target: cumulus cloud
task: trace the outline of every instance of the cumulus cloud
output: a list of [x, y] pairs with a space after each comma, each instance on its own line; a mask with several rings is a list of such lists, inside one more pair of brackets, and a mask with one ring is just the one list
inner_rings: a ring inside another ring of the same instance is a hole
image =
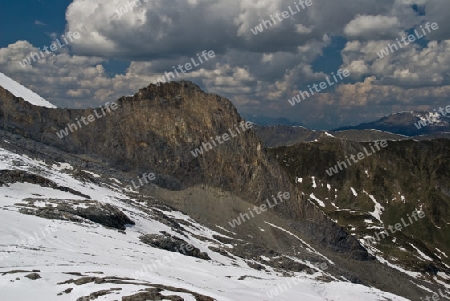
[[450, 84], [449, 72], [450, 70], [450, 40], [440, 41], [431, 41], [423, 48], [417, 44], [411, 44], [402, 48], [381, 59], [380, 59], [376, 53], [394, 41], [383, 41], [359, 42], [348, 42], [342, 53], [344, 63], [343, 67], [348, 69], [353, 76], [360, 77], [370, 74], [377, 78], [378, 84], [395, 85], [406, 87], [415, 87], [438, 86]]
[[400, 25], [398, 18], [395, 16], [384, 16], [380, 15], [376, 16], [366, 15], [359, 15], [359, 14], [344, 27], [344, 32], [348, 37], [355, 38], [370, 39], [368, 40], [390, 37], [394, 37], [397, 32], [396, 28]]
[[54, 55], [50, 55], [23, 67], [19, 64], [31, 51], [35, 52], [39, 51], [36, 47], [25, 41], [19, 41], [4, 48], [0, 49], [0, 69], [4, 71], [7, 75], [31, 89], [35, 91], [43, 97], [61, 107], [78, 107], [99, 106], [104, 102], [109, 101], [131, 91], [135, 91], [146, 84], [143, 80], [139, 82], [134, 78], [131, 78], [127, 75], [117, 75], [113, 78], [106, 76], [102, 63], [106, 63], [104, 59], [91, 56], [80, 56], [70, 54], [68, 49], [64, 48]]

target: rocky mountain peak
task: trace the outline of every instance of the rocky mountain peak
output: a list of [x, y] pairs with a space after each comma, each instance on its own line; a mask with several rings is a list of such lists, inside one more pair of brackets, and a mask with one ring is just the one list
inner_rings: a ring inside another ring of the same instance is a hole
[[[349, 236], [332, 222], [317, 208], [304, 198], [285, 175], [276, 162], [269, 159], [260, 142], [251, 128], [246, 128], [246, 124], [230, 101], [217, 95], [203, 92], [198, 86], [188, 82], [173, 82], [159, 85], [151, 85], [142, 89], [132, 97], [123, 97], [117, 100], [118, 108], [93, 122], [71, 131], [67, 130], [70, 124], [95, 113], [95, 109], [49, 109], [42, 107], [29, 107], [16, 98], [0, 98], [0, 127], [69, 152], [86, 156], [94, 156], [123, 171], [138, 173], [152, 171], [164, 177], [168, 188], [179, 188], [203, 185], [219, 188], [230, 192], [251, 203], [258, 205], [280, 192], [287, 192], [292, 196], [290, 200], [277, 206], [273, 209], [286, 218], [293, 219], [294, 225], [307, 236], [317, 239], [319, 243], [337, 251], [350, 253], [360, 259], [367, 258], [367, 253], [353, 237]], [[68, 134], [64, 138], [60, 138], [57, 133], [65, 128]], [[225, 133], [228, 138], [225, 142]]]

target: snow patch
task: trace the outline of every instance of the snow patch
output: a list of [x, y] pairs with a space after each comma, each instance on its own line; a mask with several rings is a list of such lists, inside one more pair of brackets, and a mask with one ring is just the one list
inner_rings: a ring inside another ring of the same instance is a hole
[[309, 197], [314, 200], [322, 207], [326, 207], [325, 203], [319, 199], [315, 197], [314, 193], [311, 193]]
[[419, 254], [422, 258], [424, 260], [433, 261], [433, 259], [428, 256], [421, 251], [416, 247], [413, 244], [409, 243], [409, 245], [415, 249]]
[[448, 257], [445, 252], [444, 252], [437, 248], [435, 248], [437, 251], [447, 258], [448, 258]]
[[14, 96], [23, 98], [26, 101], [34, 105], [39, 106], [50, 108], [56, 108], [56, 106], [52, 104], [34, 92], [23, 86], [17, 82], [0, 72], [0, 86], [12, 93]]
[[52, 165], [52, 168], [59, 171], [64, 170], [73, 170], [73, 168], [70, 164], [66, 163], [58, 162], [59, 164], [59, 166], [55, 164]]
[[85, 170], [81, 170], [84, 172], [89, 174], [95, 178], [100, 178], [101, 176], [92, 172]]
[[384, 210], [384, 208], [381, 204], [377, 202], [373, 195], [368, 194], [364, 189], [363, 191], [364, 193], [369, 196], [370, 199], [374, 202], [375, 206], [374, 211], [369, 213], [381, 223], [383, 223], [381, 219], [381, 216]]

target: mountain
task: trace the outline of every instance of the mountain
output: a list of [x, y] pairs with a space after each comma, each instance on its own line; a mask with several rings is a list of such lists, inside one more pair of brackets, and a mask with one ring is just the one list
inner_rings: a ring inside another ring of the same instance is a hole
[[277, 125], [275, 126], [259, 126], [254, 126], [254, 130], [257, 136], [263, 141], [265, 146], [271, 147], [294, 144], [299, 142], [306, 141], [312, 141], [316, 139], [320, 136], [322, 132], [318, 131], [310, 130], [304, 127], [298, 126]]
[[372, 129], [402, 135], [408, 136], [429, 135], [443, 133], [450, 133], [450, 114], [445, 114], [446, 112], [444, 109], [445, 116], [437, 112], [404, 112], [388, 115], [376, 121], [365, 123], [355, 126], [342, 127], [332, 131], [342, 131], [355, 129], [356, 130], [361, 130]]
[[[183, 81], [147, 86], [131, 97], [123, 97], [105, 107], [90, 109], [65, 109], [36, 106], [0, 87], [0, 184], [2, 232], [0, 271], [1, 295], [10, 300], [27, 300], [39, 295], [39, 300], [84, 300], [97, 297], [106, 300], [159, 300], [297, 300], [409, 300], [443, 289], [448, 283], [446, 266], [434, 264], [436, 279], [398, 269], [362, 244], [341, 220], [337, 220], [306, 193], [308, 188], [300, 186], [277, 154], [265, 148], [253, 129], [243, 130], [244, 121], [230, 101], [217, 95], [204, 93], [196, 84]], [[304, 166], [313, 166], [319, 155], [332, 156], [325, 150], [311, 150], [310, 157], [297, 153], [296, 160], [308, 160]], [[214, 136], [227, 134], [229, 138], [212, 142]], [[441, 164], [447, 164], [446, 157], [441, 157]], [[445, 189], [445, 177], [439, 189]], [[449, 251], [443, 247], [441, 257]], [[203, 153], [193, 151], [202, 147]]]
[[[379, 150], [371, 143], [364, 143], [323, 136], [317, 142], [306, 142], [270, 149], [271, 156], [278, 161], [287, 173], [291, 182], [296, 184], [304, 194], [349, 233], [358, 239], [367, 250], [380, 261], [418, 278], [445, 283], [447, 289], [450, 285], [450, 247], [448, 239], [450, 235], [450, 171], [450, 139], [438, 139], [427, 141], [402, 140], [386, 140], [386, 147]], [[361, 152], [365, 154], [367, 149], [371, 154], [355, 163], [349, 157]], [[420, 219], [409, 219], [414, 211], [424, 212], [424, 217]], [[401, 230], [391, 230], [390, 226], [398, 226]], [[373, 152], [372, 147], [378, 152]]]
[[[331, 249], [354, 252], [355, 256], [364, 258], [367, 254], [350, 235], [343, 239], [339, 230], [317, 210], [301, 200], [301, 196], [287, 180], [277, 164], [268, 160], [260, 142], [252, 131], [243, 132], [229, 141], [200, 156], [193, 156], [192, 151], [219, 134], [228, 133], [243, 121], [230, 101], [212, 94], [206, 94], [196, 85], [187, 82], [159, 85], [151, 85], [141, 90], [132, 97], [123, 97], [116, 102], [120, 108], [62, 138], [56, 133], [82, 117], [96, 114], [94, 109], [81, 110], [71, 109], [48, 109], [43, 107], [33, 108], [20, 99], [9, 99], [9, 101], [0, 101], [0, 125], [10, 131], [71, 153], [95, 156], [121, 170], [141, 173], [151, 170], [164, 175], [164, 187], [178, 187], [178, 189], [200, 185], [207, 185], [227, 190], [255, 204], [259, 204], [275, 193], [281, 191], [289, 192], [293, 196], [291, 200], [276, 207], [277, 211], [287, 218], [301, 218], [302, 222], [309, 225], [307, 232], [298, 222], [299, 230], [310, 236], [321, 237]], [[333, 233], [331, 237], [322, 230], [329, 227]], [[314, 222], [309, 221], [309, 217], [316, 217]], [[85, 130], [89, 126], [96, 130]], [[21, 110], [14, 109], [21, 106]]]
[[[323, 136], [336, 137], [356, 141], [372, 141], [384, 139], [397, 140], [402, 140], [409, 137], [376, 130], [346, 130], [335, 132], [320, 131], [310, 130], [304, 127], [279, 125], [277, 126], [254, 126], [254, 130], [256, 134], [262, 141], [266, 147], [275, 147], [295, 144], [301, 142], [306, 142], [317, 141], [317, 139]], [[426, 136], [418, 137], [418, 139], [432, 139], [431, 135], [424, 135]], [[448, 135], [442, 134], [445, 138]]]
[[356, 141], [362, 142], [366, 142], [380, 140], [398, 140], [411, 139], [407, 136], [377, 130], [373, 130], [367, 129], [369, 130], [351, 130], [333, 131], [329, 131], [333, 136], [338, 138]]
[[315, 141], [319, 137], [323, 135], [331, 135], [339, 138], [362, 142], [374, 141], [383, 139], [394, 140], [404, 140], [413, 137], [417, 140], [430, 140], [440, 138], [450, 139], [450, 115], [442, 116], [442, 114], [426, 112], [403, 112], [386, 116], [376, 121], [353, 126], [342, 127], [331, 131], [314, 131], [303, 127], [282, 125], [264, 126], [255, 126], [255, 131], [266, 147], [276, 147], [286, 145], [290, 145], [301, 142]]
[[[0, 180], [2, 239], [0, 246], [0, 288], [2, 300], [123, 300], [179, 300], [224, 301], [297, 300], [321, 300], [326, 297], [341, 300], [408, 300], [375, 288], [359, 284], [352, 274], [339, 268], [338, 264], [299, 237], [286, 221], [269, 212], [259, 221], [248, 221], [244, 228], [230, 228], [222, 217], [230, 203], [238, 210], [245, 210], [245, 202], [232, 195], [210, 187], [195, 187], [176, 192], [149, 184], [129, 193], [124, 188], [132, 179], [138, 183], [136, 175], [115, 170], [101, 162], [70, 154], [29, 139], [2, 131], [0, 146], [1, 167]], [[192, 217], [206, 212], [217, 220], [212, 223], [203, 223]], [[191, 213], [178, 210], [174, 206], [193, 208]], [[204, 212], [192, 213], [202, 207]], [[379, 264], [380, 274], [385, 269]], [[412, 294], [420, 292], [413, 289]]]
[[277, 118], [248, 114], [242, 113], [241, 116], [246, 120], [256, 124], [256, 125], [263, 126], [274, 126], [278, 125], [285, 126], [304, 126], [304, 124], [297, 122], [290, 121], [289, 119], [283, 117]]
[[49, 108], [56, 108], [56, 106], [47, 101], [34, 92], [21, 85], [4, 74], [0, 72], [0, 86], [6, 89], [16, 97], [20, 97], [24, 99], [28, 102], [32, 104], [37, 106], [41, 106]]

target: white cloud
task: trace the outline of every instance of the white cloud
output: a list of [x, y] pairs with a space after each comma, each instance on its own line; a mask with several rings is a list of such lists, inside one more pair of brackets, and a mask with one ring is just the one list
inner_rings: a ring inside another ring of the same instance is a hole
[[344, 33], [349, 37], [353, 38], [372, 39], [376, 38], [389, 36], [393, 36], [397, 33], [397, 29], [400, 23], [396, 16], [384, 16], [380, 15], [376, 16], [366, 15], [359, 15], [359, 14], [344, 27]]
[[426, 47], [422, 49], [418, 44], [411, 44], [400, 49], [381, 59], [377, 56], [376, 52], [386, 47], [388, 43], [394, 42], [386, 40], [384, 41], [356, 42], [348, 42], [342, 53], [344, 63], [343, 67], [348, 69], [353, 76], [361, 76], [365, 74], [372, 74], [379, 80], [379, 84], [384, 84], [414, 87], [435, 86], [450, 84], [448, 75], [450, 68], [450, 40], [442, 41], [432, 41], [428, 43]]

